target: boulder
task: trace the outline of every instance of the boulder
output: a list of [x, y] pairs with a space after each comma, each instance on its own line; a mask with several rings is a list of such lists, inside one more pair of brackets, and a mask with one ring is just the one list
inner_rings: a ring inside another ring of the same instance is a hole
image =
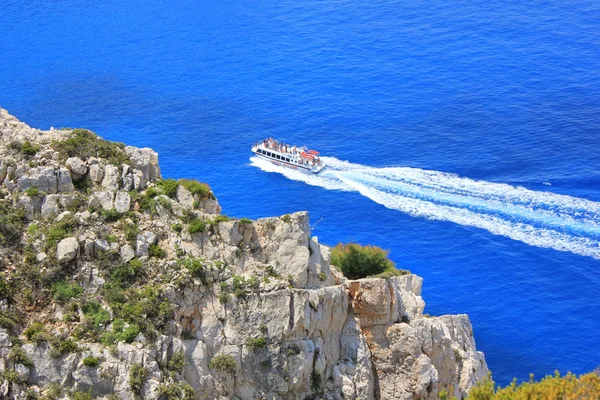
[[125, 213], [129, 211], [130, 209], [131, 199], [129, 193], [125, 191], [118, 191], [116, 194], [114, 206], [117, 211], [121, 213]]
[[111, 191], [116, 191], [119, 187], [119, 171], [117, 166], [109, 164], [105, 166], [104, 171], [104, 176], [101, 183], [102, 186]]
[[93, 193], [89, 198], [88, 206], [98, 208], [96, 207], [100, 207], [106, 210], [111, 210], [113, 207], [113, 192], [105, 191], [99, 191]]
[[79, 244], [75, 237], [69, 237], [60, 241], [57, 246], [56, 256], [59, 263], [67, 262], [73, 260], [77, 256], [79, 249]]
[[128, 244], [126, 244], [122, 246], [120, 250], [121, 260], [125, 263], [135, 258], [135, 252], [133, 248]]
[[58, 180], [58, 192], [62, 193], [67, 192], [71, 192], [75, 189], [74, 188], [72, 181], [71, 175], [68, 169], [64, 168], [59, 169]]
[[96, 163], [89, 166], [89, 174], [90, 178], [94, 183], [98, 184], [102, 182], [104, 175], [104, 167]]
[[87, 166], [80, 158], [76, 157], [71, 157], [66, 160], [66, 165], [72, 174], [73, 179], [78, 180], [82, 179], [88, 170]]
[[41, 206], [41, 211], [42, 217], [46, 218], [57, 214], [60, 210], [59, 203], [60, 199], [60, 195], [54, 194], [49, 195], [45, 196]]
[[131, 146], [127, 146], [125, 150], [130, 157], [134, 168], [142, 172], [145, 181], [155, 181], [161, 177], [158, 161], [158, 153], [149, 148], [139, 148]]

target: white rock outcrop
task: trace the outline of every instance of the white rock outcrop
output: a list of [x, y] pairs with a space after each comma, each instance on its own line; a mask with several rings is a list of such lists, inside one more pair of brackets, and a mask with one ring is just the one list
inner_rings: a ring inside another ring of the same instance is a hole
[[79, 243], [75, 237], [70, 237], [63, 239], [57, 244], [56, 257], [59, 263], [67, 262], [73, 260], [78, 255], [79, 249]]

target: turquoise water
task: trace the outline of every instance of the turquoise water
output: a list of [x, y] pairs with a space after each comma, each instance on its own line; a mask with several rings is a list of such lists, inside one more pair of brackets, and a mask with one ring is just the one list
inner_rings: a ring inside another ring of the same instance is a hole
[[[227, 215], [253, 218], [309, 209], [314, 229], [322, 242], [356, 241], [386, 247], [397, 265], [423, 276], [426, 313], [469, 313], [477, 341], [499, 383], [560, 371], [587, 372], [598, 366], [600, 334], [600, 151], [600, 5], [594, 2], [504, 1], [345, 1], [179, 2], [172, 4], [156, 1], [61, 1], [5, 2], [0, 11], [0, 105], [30, 125], [42, 128], [69, 126], [90, 128], [107, 138], [158, 149], [165, 177], [193, 177], [210, 182]], [[327, 156], [331, 167], [317, 178], [296, 174], [250, 159], [249, 145], [267, 136], [316, 148]]]

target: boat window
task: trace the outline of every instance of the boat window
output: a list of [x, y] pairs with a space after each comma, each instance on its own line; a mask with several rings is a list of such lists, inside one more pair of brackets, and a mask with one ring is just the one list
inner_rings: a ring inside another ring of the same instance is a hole
[[290, 159], [288, 158], [285, 159], [287, 160], [285, 161], [290, 162]]
[[269, 152], [265, 153], [268, 154], [266, 155], [270, 157], [273, 155]]

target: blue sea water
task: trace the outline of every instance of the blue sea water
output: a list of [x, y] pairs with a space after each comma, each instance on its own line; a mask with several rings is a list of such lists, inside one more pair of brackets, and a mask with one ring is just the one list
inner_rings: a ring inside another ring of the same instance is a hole
[[[600, 365], [600, 35], [600, 3], [589, 1], [441, 0], [305, 1], [164, 1], [6, 0], [0, 8], [0, 106], [34, 127], [86, 127], [109, 139], [157, 149], [165, 177], [193, 177], [210, 183], [228, 216], [257, 218], [308, 209], [319, 241], [330, 244], [353, 241], [385, 247], [396, 264], [423, 277], [426, 312], [431, 314], [466, 313], [471, 317], [478, 348], [484, 352], [496, 381], [505, 385], [514, 377], [524, 381], [532, 371], [538, 378], [555, 370], [585, 373]], [[318, 177], [307, 177], [250, 159], [249, 145], [267, 136], [319, 149], [333, 167]]]

